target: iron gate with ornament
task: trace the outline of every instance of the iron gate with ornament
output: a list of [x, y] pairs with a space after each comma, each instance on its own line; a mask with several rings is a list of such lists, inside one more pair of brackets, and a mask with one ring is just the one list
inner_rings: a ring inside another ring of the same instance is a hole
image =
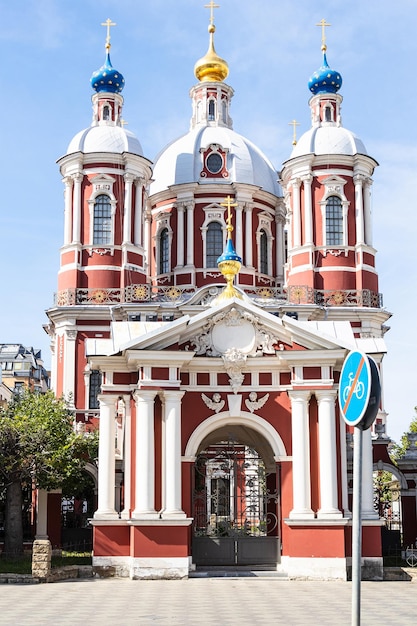
[[193, 495], [193, 543], [192, 547], [193, 563], [198, 566], [268, 566], [275, 565], [280, 561], [279, 512], [279, 493], [277, 471], [267, 473], [264, 462], [255, 449], [232, 441], [223, 441], [209, 447], [198, 455], [195, 464], [195, 481]]

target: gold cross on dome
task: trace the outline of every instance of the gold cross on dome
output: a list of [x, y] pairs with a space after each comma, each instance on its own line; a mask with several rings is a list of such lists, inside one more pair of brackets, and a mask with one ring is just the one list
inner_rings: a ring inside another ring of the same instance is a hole
[[116, 26], [116, 23], [112, 22], [110, 18], [108, 18], [105, 23], [101, 23], [101, 25], [107, 27], [106, 46], [107, 47], [111, 46], [110, 45], [110, 37], [111, 39], [110, 33], [110, 29], [112, 26]]
[[316, 26], [321, 26], [322, 30], [322, 48], [326, 48], [326, 35], [325, 28], [331, 26], [331, 24], [326, 22], [327, 21], [323, 18]]
[[288, 124], [293, 127], [293, 139], [292, 144], [295, 146], [297, 144], [296, 133], [296, 127], [300, 125], [301, 124], [294, 119]]
[[223, 203], [219, 203], [221, 204], [219, 205], [227, 208], [228, 216], [226, 222], [227, 226], [227, 230], [229, 234], [233, 231], [232, 220], [231, 209], [238, 206], [238, 202], [233, 202], [232, 198], [228, 195]]
[[210, 0], [210, 4], [208, 4], [204, 5], [204, 8], [209, 8], [210, 10], [210, 25], [213, 25], [214, 21], [214, 9], [216, 8], [220, 8], [220, 5], [217, 4], [213, 1], [215, 0]]

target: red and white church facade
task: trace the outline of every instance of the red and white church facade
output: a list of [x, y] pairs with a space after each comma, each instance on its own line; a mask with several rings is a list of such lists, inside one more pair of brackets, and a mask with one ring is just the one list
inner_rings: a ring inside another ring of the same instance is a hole
[[[71, 398], [78, 425], [99, 428], [98, 506], [93, 518], [94, 566], [133, 578], [186, 577], [194, 568], [243, 566], [273, 569], [294, 577], [347, 579], [351, 558], [351, 433], [338, 412], [338, 381], [344, 358], [352, 348], [369, 353], [380, 367], [386, 349], [383, 338], [388, 313], [382, 307], [372, 239], [370, 190], [376, 161], [368, 155], [362, 142], [341, 124], [341, 76], [329, 67], [323, 46], [323, 64], [309, 81], [312, 126], [298, 141], [279, 174], [254, 144], [234, 131], [230, 111], [233, 89], [226, 84], [228, 64], [216, 54], [213, 42], [215, 27], [210, 21], [208, 53], [194, 65], [197, 84], [191, 89], [192, 113], [190, 131], [163, 150], [154, 164], [143, 155], [139, 141], [122, 123], [124, 77], [111, 65], [108, 38], [105, 65], [93, 74], [92, 125], [74, 136], [59, 164], [65, 187], [65, 224], [56, 303], [48, 312], [53, 350], [53, 385], [56, 393]], [[371, 432], [363, 433], [363, 563], [365, 577], [382, 575], [381, 524], [373, 505]]]

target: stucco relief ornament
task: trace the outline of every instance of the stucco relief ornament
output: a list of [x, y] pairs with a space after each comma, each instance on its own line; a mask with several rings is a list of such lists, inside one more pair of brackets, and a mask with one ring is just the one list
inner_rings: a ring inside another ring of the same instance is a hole
[[246, 363], [246, 355], [235, 348], [229, 348], [222, 357], [225, 369], [229, 377], [230, 384], [235, 395], [243, 383], [244, 377], [242, 370]]
[[245, 400], [245, 404], [251, 413], [262, 408], [267, 401], [269, 397], [269, 393], [268, 393], [264, 396], [263, 397], [258, 399], [257, 397], [257, 393], [256, 392], [252, 392], [249, 394], [249, 398]]
[[213, 394], [212, 398], [209, 398], [206, 394], [202, 393], [201, 397], [208, 408], [214, 411], [216, 414], [220, 412], [223, 408], [225, 404], [225, 401], [221, 399], [221, 395], [217, 392]]

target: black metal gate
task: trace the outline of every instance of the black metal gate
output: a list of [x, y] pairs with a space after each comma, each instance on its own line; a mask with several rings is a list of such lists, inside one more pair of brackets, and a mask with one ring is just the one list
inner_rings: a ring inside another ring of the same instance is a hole
[[209, 447], [197, 457], [195, 464], [195, 486], [193, 496], [193, 544], [192, 548], [193, 562], [197, 565], [218, 565], [222, 566], [251, 565], [275, 565], [280, 560], [279, 539], [277, 472], [267, 472], [263, 461], [256, 450], [246, 445], [223, 441]]

